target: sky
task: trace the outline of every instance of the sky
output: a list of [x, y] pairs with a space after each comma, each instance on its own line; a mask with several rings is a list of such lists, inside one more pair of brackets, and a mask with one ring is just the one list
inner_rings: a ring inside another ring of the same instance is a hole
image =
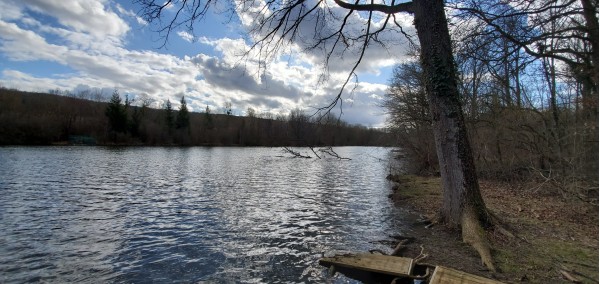
[[[316, 108], [328, 105], [339, 92], [358, 55], [357, 51], [336, 52], [324, 69], [325, 55], [321, 49], [306, 50], [300, 42], [292, 42], [261, 66], [251, 51], [246, 59], [239, 56], [249, 50], [254, 38], [248, 34], [255, 16], [245, 11], [235, 11], [233, 15], [225, 13], [212, 13], [195, 24], [193, 35], [185, 29], [171, 31], [167, 42], [156, 30], [157, 26], [145, 21], [139, 16], [140, 8], [130, 1], [102, 0], [1, 0], [0, 5], [0, 86], [28, 91], [43, 92], [56, 89], [74, 92], [89, 90], [111, 94], [115, 89], [140, 101], [143, 97], [152, 100], [152, 107], [160, 107], [169, 99], [176, 108], [183, 95], [191, 111], [204, 111], [207, 106], [214, 112], [221, 112], [229, 102], [235, 115], [244, 115], [250, 106], [258, 113], [287, 114], [291, 109], [299, 108], [311, 115]], [[342, 119], [350, 123], [373, 127], [384, 127], [386, 118], [385, 111], [380, 105], [394, 66], [406, 58], [407, 42], [397, 31], [384, 34], [388, 46], [370, 45], [357, 71], [358, 83], [349, 85], [343, 92]], [[364, 29], [366, 18], [358, 13], [347, 21], [349, 29]], [[399, 21], [410, 34], [412, 19], [403, 18]], [[309, 24], [302, 29], [306, 36], [315, 30]], [[381, 19], [374, 19], [373, 26], [381, 25]], [[165, 13], [174, 13], [176, 9], [170, 8]], [[333, 13], [345, 13], [341, 9]]]

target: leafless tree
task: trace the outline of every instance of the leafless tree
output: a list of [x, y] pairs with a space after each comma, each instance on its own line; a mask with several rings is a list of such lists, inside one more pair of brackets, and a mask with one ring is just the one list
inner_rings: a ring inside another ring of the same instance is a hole
[[[580, 195], [576, 183], [597, 184], [597, 163], [598, 159], [597, 128], [597, 86], [593, 88], [594, 65], [594, 31], [585, 18], [586, 4], [597, 11], [597, 2], [589, 1], [476, 1], [451, 1], [451, 24], [456, 64], [460, 74], [459, 86], [480, 173], [501, 178], [523, 178], [526, 171], [537, 176], [544, 175], [562, 183], [561, 190], [573, 195]], [[418, 125], [423, 119], [414, 110], [419, 108], [417, 101], [411, 100], [417, 87], [410, 87], [412, 75], [407, 71], [409, 64], [402, 64], [397, 70], [391, 83], [389, 102], [385, 105], [392, 113], [393, 125]], [[416, 131], [410, 131], [407, 136], [414, 139]], [[421, 155], [421, 162], [426, 161], [427, 155]], [[545, 46], [543, 50], [536, 48], [541, 45]]]
[[[324, 106], [323, 110], [329, 110], [340, 102], [342, 93], [352, 79], [368, 48], [373, 44], [385, 45], [384, 35], [391, 33], [403, 34], [412, 42], [413, 38], [403, 30], [397, 18], [413, 15], [420, 49], [420, 56], [438, 156], [443, 187], [443, 202], [440, 212], [440, 220], [448, 226], [462, 229], [463, 239], [475, 247], [487, 267], [494, 270], [488, 242], [483, 229], [493, 225], [493, 221], [486, 208], [480, 193], [471, 147], [468, 138], [461, 104], [444, 0], [416, 0], [401, 3], [395, 0], [385, 0], [377, 3], [373, 0], [358, 0], [347, 2], [343, 0], [326, 1], [322, 0], [263, 1], [249, 0], [225, 2], [236, 14], [253, 19], [249, 29], [252, 40], [252, 49], [258, 51], [260, 67], [289, 44], [297, 44], [306, 50], [321, 50], [325, 55], [325, 66], [333, 56], [341, 56], [356, 50], [356, 59], [336, 97], [330, 105]], [[159, 24], [159, 31], [166, 35], [180, 27], [184, 27], [193, 33], [194, 23], [206, 16], [210, 7], [223, 2], [214, 0], [135, 0], [141, 7], [140, 15], [149, 22]], [[352, 29], [349, 22], [356, 13], [366, 17], [361, 30]], [[165, 16], [164, 10], [173, 4], [175, 12], [173, 17]], [[375, 19], [381, 19], [381, 24], [375, 25]]]
[[425, 91], [425, 79], [423, 71], [418, 61], [410, 61], [399, 65], [394, 69], [382, 107], [386, 109], [388, 114], [388, 127], [397, 135], [398, 145], [404, 149], [408, 154], [405, 158], [409, 160], [409, 171], [423, 174], [432, 173], [437, 171], [437, 159], [431, 125], [431, 118], [427, 98]]
[[[598, 0], [527, 0], [499, 1], [465, 0], [463, 1], [451, 1], [451, 6], [457, 11], [456, 15], [462, 19], [464, 23], [469, 23], [471, 31], [474, 26], [485, 27], [488, 34], [494, 35], [512, 43], [516, 47], [512, 50], [522, 51], [533, 57], [545, 60], [555, 60], [567, 65], [573, 75], [582, 85], [582, 103], [589, 116], [596, 119], [598, 114], [598, 76], [599, 72], [598, 25]], [[513, 28], [521, 29], [516, 33], [506, 28], [506, 23], [517, 18], [524, 19]]]

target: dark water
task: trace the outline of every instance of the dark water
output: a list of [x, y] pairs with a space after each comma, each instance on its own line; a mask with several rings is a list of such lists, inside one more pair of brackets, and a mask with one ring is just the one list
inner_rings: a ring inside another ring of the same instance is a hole
[[389, 185], [385, 179], [388, 169], [389, 148], [337, 148], [338, 153], [353, 160], [288, 158], [279, 148], [171, 148], [9, 147], [0, 149], [0, 283], [40, 282], [117, 283], [262, 282], [351, 282], [340, 275], [332, 279], [316, 261], [324, 254], [389, 248], [373, 242], [388, 239], [388, 235], [397, 233], [402, 221], [402, 214], [392, 207], [387, 197]]

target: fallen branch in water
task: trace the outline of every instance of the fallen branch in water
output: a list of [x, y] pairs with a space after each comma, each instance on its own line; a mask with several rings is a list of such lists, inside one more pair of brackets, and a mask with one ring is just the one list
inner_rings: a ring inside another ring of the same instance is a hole
[[314, 153], [317, 158], [321, 159], [321, 158], [316, 152], [313, 147], [309, 147], [312, 152]]
[[334, 151], [332, 147], [329, 147], [325, 148], [319, 149], [319, 151], [324, 153], [341, 160], [351, 160], [351, 159], [346, 157], [342, 157]]
[[296, 158], [313, 158], [310, 156], [306, 155], [302, 155], [300, 152], [296, 151], [293, 150], [287, 147], [283, 147], [284, 151], [288, 153], [293, 155], [295, 159]]

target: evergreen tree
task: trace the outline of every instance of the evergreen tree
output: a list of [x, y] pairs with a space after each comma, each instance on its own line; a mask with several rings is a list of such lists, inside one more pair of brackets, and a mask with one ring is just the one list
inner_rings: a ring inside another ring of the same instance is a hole
[[165, 119], [168, 130], [169, 130], [170, 132], [174, 125], [174, 121], [172, 105], [170, 102], [170, 100], [167, 100], [166, 104], [165, 102]]
[[184, 95], [181, 99], [181, 104], [177, 115], [176, 122], [176, 128], [178, 129], [185, 128], [189, 127], [190, 122], [189, 121], [189, 112], [188, 110]]
[[206, 107], [204, 123], [205, 123], [205, 127], [208, 129], [212, 129], [213, 127], [212, 117], [210, 109], [208, 105]]
[[130, 128], [130, 132], [134, 137], [138, 137], [142, 136], [142, 141], [144, 141], [145, 137], [144, 138], [141, 132], [140, 134], [140, 128], [142, 125], [142, 121], [145, 116], [147, 111], [150, 104], [150, 101], [147, 99], [142, 99], [140, 107], [134, 107], [133, 110], [131, 117]]
[[125, 107], [122, 103], [122, 100], [117, 90], [115, 90], [108, 105], [104, 114], [108, 117], [110, 126], [110, 130], [116, 132], [126, 132], [128, 123], [127, 120], [127, 115]]

